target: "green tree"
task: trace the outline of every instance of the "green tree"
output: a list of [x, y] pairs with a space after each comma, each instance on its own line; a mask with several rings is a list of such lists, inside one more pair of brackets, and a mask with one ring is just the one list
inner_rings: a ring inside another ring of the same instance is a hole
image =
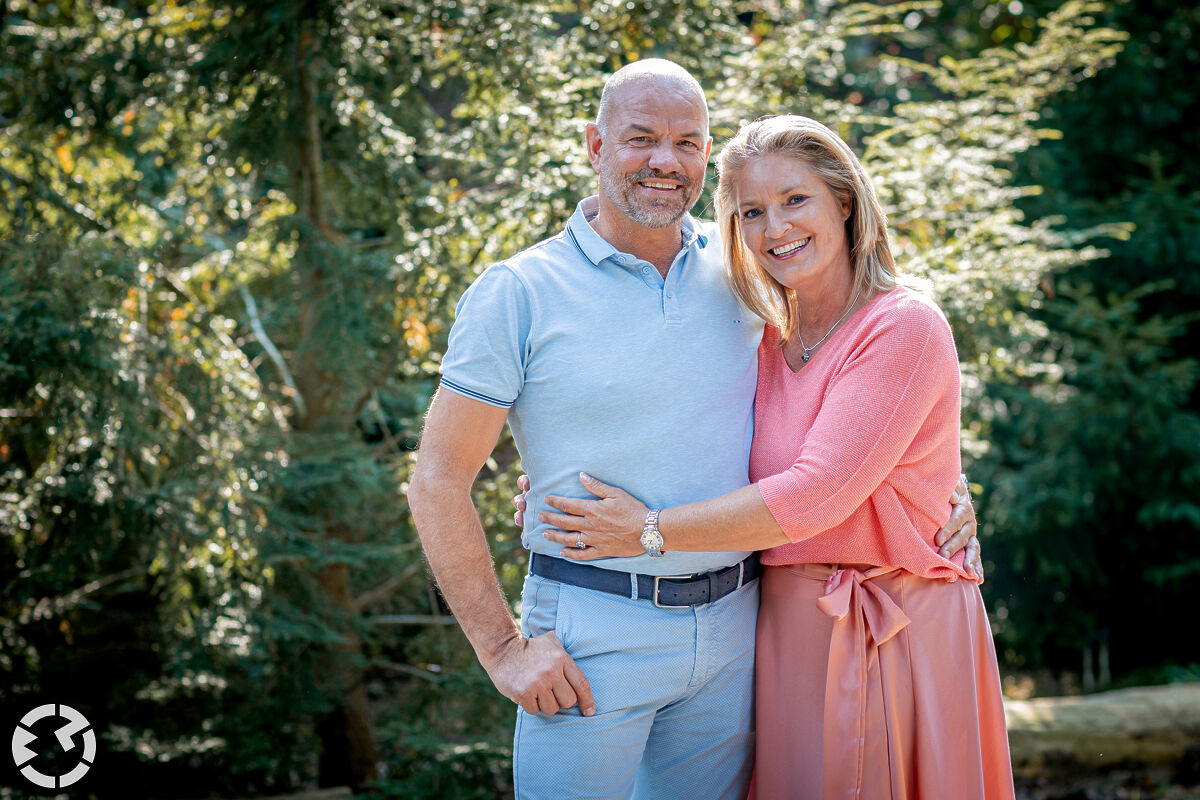
[[[1120, 236], [1093, 240], [1104, 252], [1040, 283], [1031, 303], [1045, 335], [1012, 343], [1024, 351], [1026, 370], [996, 376], [985, 385], [980, 431], [991, 444], [972, 471], [987, 488], [980, 511], [994, 532], [997, 580], [988, 589], [994, 608], [1005, 617], [998, 630], [1014, 665], [1084, 672], [1085, 685], [1095, 678], [1101, 651], [1111, 656], [1111, 671], [1118, 676], [1142, 669], [1140, 680], [1153, 679], [1153, 668], [1194, 663], [1196, 654], [1172, 632], [1170, 615], [1150, 614], [1145, 609], [1195, 605], [1193, 540], [1197, 532], [1195, 458], [1188, 438], [1198, 416], [1197, 392], [1186, 379], [1200, 353], [1188, 328], [1200, 303], [1200, 269], [1195, 244], [1200, 221], [1200, 163], [1196, 158], [1199, 103], [1194, 75], [1200, 55], [1194, 43], [1200, 16], [1195, 7], [1151, 0], [1132, 0], [1098, 10], [1101, 21], [1127, 30], [1132, 38], [1111, 67], [1050, 101], [1042, 116], [1058, 133], [1042, 142], [1017, 164], [1017, 180], [1043, 185], [1046, 191], [1020, 201], [1024, 214], [1065, 231], [1120, 224]], [[1037, 34], [1040, 2], [988, 6], [982, 15], [970, 3], [946, 3], [942, 15], [955, 18], [960, 46]], [[1138, 601], [1119, 604], [1107, 598], [1119, 588]], [[1032, 445], [1039, 440], [1054, 444], [1039, 453]], [[1047, 509], [1034, 510], [1032, 498], [1044, 499]]]
[[1147, 609], [1181, 607], [1195, 599], [1188, 579], [1200, 569], [1200, 561], [1173, 529], [1194, 530], [1200, 522], [1195, 490], [1200, 452], [1200, 418], [1186, 407], [1200, 377], [1197, 361], [1173, 357], [1172, 345], [1200, 315], [1144, 318], [1141, 305], [1165, 286], [1150, 284], [1133, 292], [1099, 297], [1087, 286], [1064, 293], [1067, 300], [1048, 307], [1052, 333], [1045, 349], [1061, 371], [1032, 387], [1014, 384], [994, 386], [989, 401], [1004, 409], [991, 423], [991, 436], [1000, 444], [984, 463], [981, 474], [989, 490], [992, 523], [1003, 532], [990, 556], [1006, 566], [995, 575], [1001, 638], [1008, 648], [1008, 659], [1017, 665], [1079, 665], [1079, 652], [1091, 652], [1112, 639], [1117, 669], [1156, 666], [1164, 655], [1185, 656], [1162, 646], [1163, 624], [1148, 619]]

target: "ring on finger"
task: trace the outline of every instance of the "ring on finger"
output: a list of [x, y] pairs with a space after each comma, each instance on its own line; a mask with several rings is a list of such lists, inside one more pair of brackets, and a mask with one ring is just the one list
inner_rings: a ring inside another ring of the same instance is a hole
[[583, 537], [581, 532], [577, 532], [577, 540], [574, 546], [578, 549], [582, 550], [587, 548], [587, 545], [583, 541]]

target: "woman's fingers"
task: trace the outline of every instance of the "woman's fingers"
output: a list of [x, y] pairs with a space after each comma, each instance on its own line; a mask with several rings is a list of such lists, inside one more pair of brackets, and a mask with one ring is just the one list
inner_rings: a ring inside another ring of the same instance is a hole
[[517, 481], [519, 493], [513, 497], [513, 503], [516, 510], [513, 516], [514, 524], [519, 527], [524, 527], [524, 514], [527, 508], [526, 501], [526, 495], [530, 488], [530, 483], [527, 475], [522, 474], [518, 477]]
[[977, 524], [973, 521], [969, 521], [947, 539], [941, 546], [938, 551], [941, 556], [945, 558], [950, 558], [966, 547], [970, 539], [976, 535], [977, 531]]
[[[600, 558], [622, 557], [642, 554], [641, 544], [631, 544], [611, 535], [591, 533], [585, 533], [575, 530], [546, 529], [542, 533], [543, 537], [564, 546], [559, 554], [561, 558], [578, 561], [588, 561]], [[580, 541], [584, 544], [583, 549], [578, 546]]]
[[552, 529], [547, 529], [542, 532], [543, 537], [547, 539], [563, 545], [577, 548], [578, 543], [581, 539], [581, 535], [578, 532]]
[[548, 495], [546, 498], [546, 503], [551, 506], [567, 513], [582, 516], [586, 515], [593, 506], [600, 501], [565, 497], [554, 495]]
[[[969, 494], [965, 492], [958, 492], [950, 499], [953, 506], [951, 514], [945, 525], [935, 535], [935, 544], [941, 547], [953, 536], [969, 525], [973, 525], [977, 520]], [[963, 547], [961, 538], [952, 553]], [[960, 481], [959, 489], [963, 488]]]
[[564, 530], [573, 530], [588, 529], [587, 518], [568, 514], [562, 514], [543, 511], [538, 514], [538, 520]]
[[589, 492], [599, 498], [607, 498], [620, 496], [628, 494], [623, 490], [608, 484], [581, 471], [579, 478], [581, 485]]
[[980, 583], [984, 582], [984, 576], [983, 565], [981, 559], [981, 549], [979, 541], [977, 537], [973, 535], [969, 540], [966, 547], [966, 555], [965, 562], [970, 570], [979, 578]]
[[514, 523], [519, 527], [524, 527], [524, 513], [526, 510], [525, 494], [519, 494], [512, 499], [516, 510], [513, 516]]

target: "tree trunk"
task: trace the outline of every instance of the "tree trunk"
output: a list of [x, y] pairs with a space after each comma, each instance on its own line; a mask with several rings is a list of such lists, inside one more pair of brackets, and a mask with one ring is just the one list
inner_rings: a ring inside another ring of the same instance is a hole
[[[318, 767], [318, 784], [323, 787], [348, 785], [358, 791], [377, 776], [376, 765], [377, 756], [362, 671], [360, 667], [361, 645], [359, 638], [351, 631], [344, 631], [342, 641], [337, 648], [336, 696], [342, 699], [342, 704], [323, 715], [318, 721], [317, 731], [323, 745]], [[317, 577], [330, 598], [341, 609], [351, 613], [352, 600], [349, 588], [348, 567], [344, 564], [335, 564], [322, 569]]]
[[[295, 262], [301, 273], [298, 387], [304, 397], [306, 413], [297, 423], [297, 430], [319, 433], [326, 429], [330, 412], [329, 392], [335, 383], [325, 374], [328, 355], [319, 342], [319, 326], [327, 277], [323, 265], [327, 250], [328, 236], [330, 232], [324, 188], [319, 109], [309, 60], [317, 51], [311, 29], [306, 22], [300, 30], [296, 56], [296, 83], [298, 95], [297, 191], [300, 208], [311, 226]], [[341, 703], [318, 720], [317, 731], [322, 744], [317, 783], [323, 787], [348, 785], [358, 791], [376, 777], [377, 754], [360, 663], [361, 643], [354, 631], [345, 629], [335, 652], [334, 695]], [[322, 568], [316, 577], [332, 604], [349, 616], [357, 612], [351, 593], [349, 570], [345, 564], [333, 564]], [[323, 535], [326, 539], [346, 541], [353, 537], [340, 521], [325, 519]], [[335, 425], [345, 426], [344, 419], [333, 419]]]

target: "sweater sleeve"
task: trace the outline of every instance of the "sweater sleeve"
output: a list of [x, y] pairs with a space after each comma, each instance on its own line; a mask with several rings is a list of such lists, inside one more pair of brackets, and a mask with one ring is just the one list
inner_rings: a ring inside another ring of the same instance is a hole
[[839, 525], [861, 506], [903, 460], [921, 456], [909, 453], [915, 440], [931, 425], [957, 425], [958, 402], [953, 403], [954, 414], [933, 414], [939, 403], [956, 398], [959, 390], [958, 360], [949, 326], [936, 307], [923, 301], [909, 301], [878, 322], [831, 378], [820, 408], [795, 462], [786, 471], [761, 479], [757, 485], [768, 508], [789, 539], [797, 542]]

